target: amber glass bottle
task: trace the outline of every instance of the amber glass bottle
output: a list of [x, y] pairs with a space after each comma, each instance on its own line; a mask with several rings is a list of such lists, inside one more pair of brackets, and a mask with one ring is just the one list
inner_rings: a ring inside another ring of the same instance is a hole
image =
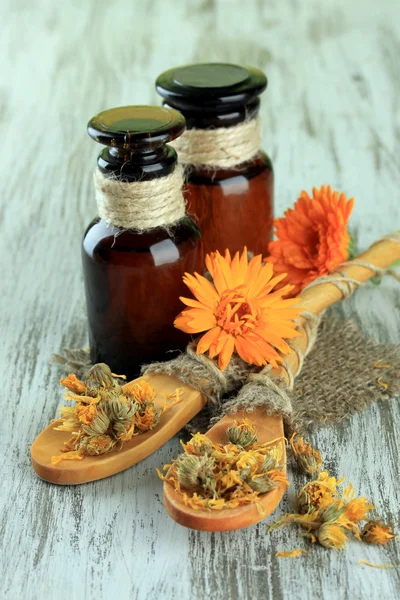
[[[88, 125], [88, 133], [95, 140], [107, 146], [98, 156], [98, 169], [95, 175], [96, 197], [100, 216], [94, 219], [87, 229], [83, 241], [82, 253], [92, 362], [106, 362], [116, 374], [124, 374], [131, 378], [138, 375], [142, 364], [155, 360], [164, 360], [174, 356], [167, 351], [183, 349], [188, 342], [188, 336], [173, 327], [173, 320], [183, 308], [178, 296], [187, 292], [181, 278], [185, 272], [199, 271], [202, 267], [203, 259], [199, 230], [191, 218], [185, 214], [182, 192], [183, 175], [178, 170], [176, 152], [167, 143], [182, 133], [186, 124], [181, 113], [166, 108], [141, 106], [117, 108], [103, 112], [91, 119]], [[150, 194], [145, 186], [150, 182], [157, 186]], [[147, 215], [154, 215], [156, 226], [152, 227]], [[124, 194], [124, 200], [121, 204], [120, 192]]]
[[177, 109], [186, 117], [187, 131], [175, 145], [180, 160], [186, 167], [186, 185], [185, 193], [188, 204], [188, 212], [196, 218], [201, 230], [205, 252], [228, 248], [234, 252], [242, 249], [246, 245], [249, 251], [255, 254], [266, 254], [268, 241], [272, 238], [273, 198], [274, 177], [271, 160], [260, 149], [260, 131], [257, 117], [260, 103], [259, 96], [267, 86], [266, 76], [260, 70], [227, 64], [211, 63], [184, 66], [167, 71], [160, 75], [156, 82], [156, 89], [164, 99], [164, 105]]

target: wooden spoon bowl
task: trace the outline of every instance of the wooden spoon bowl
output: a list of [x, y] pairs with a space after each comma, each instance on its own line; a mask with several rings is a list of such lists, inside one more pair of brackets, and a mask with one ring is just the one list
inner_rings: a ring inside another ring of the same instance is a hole
[[[185, 505], [182, 499], [182, 494], [176, 490], [170, 482], [164, 482], [164, 504], [169, 515], [177, 522], [183, 526], [198, 530], [209, 531], [225, 531], [243, 528], [260, 521], [273, 512], [280, 502], [285, 492], [286, 487], [280, 486], [259, 497], [258, 508], [255, 502], [232, 509], [225, 509], [219, 510], [205, 509], [197, 510]], [[251, 413], [241, 410], [234, 414], [229, 414], [223, 418], [205, 434], [214, 442], [224, 444], [228, 442], [226, 431], [237, 420], [249, 418], [255, 426], [259, 443], [264, 443], [284, 437], [282, 417], [266, 416], [262, 409], [257, 409]], [[286, 458], [285, 445], [281, 442], [283, 446], [283, 452], [282, 461], [284, 472], [286, 472]]]
[[182, 389], [182, 398], [180, 402], [168, 409], [162, 414], [159, 422], [153, 430], [134, 436], [130, 441], [125, 443], [120, 450], [113, 450], [102, 456], [86, 456], [81, 460], [64, 460], [55, 465], [51, 461], [51, 457], [60, 455], [64, 444], [72, 435], [67, 432], [61, 432], [54, 429], [60, 421], [55, 421], [40, 433], [31, 446], [31, 456], [33, 468], [37, 475], [46, 481], [61, 485], [81, 484], [101, 479], [118, 473], [134, 465], [151, 454], [163, 445], [172, 437], [206, 405], [206, 397], [195, 389], [184, 384], [176, 378], [164, 375], [156, 375], [150, 374], [143, 377], [158, 393], [155, 399], [155, 407], [159, 408], [164, 404], [165, 398], [162, 394], [171, 394], [178, 388]]

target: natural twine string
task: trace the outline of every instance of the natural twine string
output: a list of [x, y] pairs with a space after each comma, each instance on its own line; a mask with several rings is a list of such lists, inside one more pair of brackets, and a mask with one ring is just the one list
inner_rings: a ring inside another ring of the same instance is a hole
[[94, 175], [94, 180], [99, 216], [105, 221], [111, 225], [128, 229], [133, 229], [141, 232], [158, 227], [170, 227], [185, 216], [185, 205], [182, 192], [183, 180], [183, 168], [179, 164], [171, 174], [148, 181], [127, 182], [117, 178], [104, 176], [98, 168]]
[[[354, 259], [342, 263], [335, 271], [328, 275], [319, 277], [305, 287], [303, 291], [310, 289], [318, 285], [326, 283], [330, 283], [336, 286], [342, 294], [343, 299], [345, 299], [352, 295], [356, 288], [365, 285], [366, 282], [362, 282], [356, 279], [350, 277], [340, 269], [343, 267], [354, 266], [359, 266], [371, 270], [376, 275], [381, 277], [390, 270], [382, 268], [359, 259]], [[386, 236], [381, 240], [393, 241], [391, 242], [400, 243], [400, 235], [392, 234], [390, 236]]]
[[232, 127], [226, 127], [202, 129], [187, 129], [184, 134], [170, 144], [174, 147], [178, 154], [180, 162], [184, 165], [201, 165], [212, 168], [227, 168], [236, 166], [252, 159], [261, 148], [261, 128], [259, 118], [251, 119]]

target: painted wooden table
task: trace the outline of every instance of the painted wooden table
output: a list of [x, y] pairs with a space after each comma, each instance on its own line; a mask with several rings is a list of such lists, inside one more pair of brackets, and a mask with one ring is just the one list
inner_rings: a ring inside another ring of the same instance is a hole
[[[274, 515], [248, 530], [221, 534], [200, 533], [182, 528], [167, 517], [162, 504], [162, 487], [154, 468], [170, 460], [179, 450], [178, 437], [139, 465], [115, 477], [80, 487], [55, 487], [37, 479], [30, 467], [29, 446], [36, 435], [55, 415], [62, 398], [57, 373], [48, 363], [51, 354], [65, 346], [80, 347], [87, 343], [79, 244], [85, 226], [96, 212], [91, 175], [99, 147], [86, 136], [86, 121], [100, 110], [118, 105], [158, 102], [152, 83], [159, 72], [172, 66], [195, 61], [226, 61], [254, 65], [266, 70], [271, 84], [262, 101], [264, 144], [275, 162], [277, 214], [294, 201], [299, 191], [327, 182], [357, 198], [353, 219], [362, 248], [385, 233], [399, 228], [400, 148], [400, 4], [394, 0], [273, 0], [150, 0], [122, 1], [91, 0], [66, 2], [2, 0], [1, 34], [2, 78], [0, 87], [1, 225], [2, 292], [0, 297], [2, 433], [0, 597], [8, 600], [153, 599], [214, 599], [394, 599], [400, 597], [400, 554], [398, 541], [382, 549], [350, 542], [347, 552], [335, 553], [316, 546], [300, 559], [275, 558], [275, 552], [299, 547], [299, 539], [294, 529], [267, 534], [267, 525], [293, 506], [292, 490]], [[327, 466], [337, 475], [345, 474], [361, 493], [373, 501], [384, 518], [399, 526], [400, 492], [399, 476], [400, 410], [394, 402], [376, 406], [341, 427], [317, 432], [313, 441], [329, 459]], [[362, 289], [342, 309], [378, 340], [400, 341], [399, 288], [387, 280], [382, 286]], [[394, 563], [393, 570], [379, 571], [357, 565], [359, 557], [378, 563]]]

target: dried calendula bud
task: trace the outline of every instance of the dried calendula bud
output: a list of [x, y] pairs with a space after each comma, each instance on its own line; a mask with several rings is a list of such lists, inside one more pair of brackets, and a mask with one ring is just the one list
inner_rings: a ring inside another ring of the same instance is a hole
[[304, 442], [303, 438], [299, 437], [295, 432], [289, 441], [293, 452], [294, 457], [301, 471], [307, 475], [312, 476], [316, 474], [322, 464], [322, 460], [320, 452], [318, 450], [314, 450], [309, 442]]
[[115, 380], [109, 367], [104, 363], [96, 363], [88, 372], [85, 378], [87, 390], [88, 395], [97, 395], [99, 391], [105, 388], [111, 388], [119, 386], [119, 385]]
[[331, 522], [327, 522], [322, 524], [317, 533], [318, 540], [320, 544], [327, 548], [334, 549], [340, 549], [344, 548], [348, 539], [346, 534], [343, 528], [336, 524]]
[[189, 489], [196, 489], [203, 484], [208, 483], [210, 479], [212, 479], [214, 464], [214, 459], [207, 456], [203, 456], [199, 457], [195, 455], [187, 454], [182, 454], [177, 460], [177, 475], [180, 485]]
[[265, 493], [270, 491], [275, 488], [279, 487], [279, 483], [269, 478], [268, 474], [265, 473], [260, 475], [256, 475], [252, 478], [248, 480], [248, 484], [251, 488], [251, 489], [260, 493]]
[[102, 408], [97, 407], [95, 416], [88, 425], [82, 425], [83, 431], [89, 436], [96, 436], [104, 434], [107, 432], [110, 426], [110, 419], [106, 413]]
[[374, 510], [375, 507], [364, 497], [357, 498], [353, 498], [348, 502], [344, 504], [345, 511], [344, 514], [348, 520], [354, 523], [359, 523], [359, 522], [367, 519], [367, 516], [370, 511]]
[[86, 385], [81, 381], [77, 378], [75, 374], [69, 374], [67, 377], [60, 379], [60, 384], [65, 387], [72, 392], [76, 394], [86, 394]]
[[277, 467], [277, 461], [275, 457], [270, 453], [268, 452], [266, 455], [264, 460], [260, 468], [261, 473], [266, 473]]
[[364, 527], [361, 532], [361, 537], [362, 541], [367, 542], [373, 544], [378, 544], [383, 545], [385, 544], [395, 537], [392, 527], [389, 526], [380, 521], [374, 520], [376, 521], [369, 521]]
[[95, 404], [81, 404], [76, 407], [76, 415], [81, 423], [85, 425], [90, 425], [95, 417], [97, 410]]
[[268, 472], [268, 476], [271, 480], [272, 481], [285, 489], [287, 489], [288, 488], [290, 484], [285, 473], [280, 469], [279, 468], [275, 468]]
[[242, 480], [246, 480], [250, 477], [254, 476], [258, 472], [259, 468], [259, 458], [256, 454], [249, 451], [242, 451], [238, 457], [236, 463], [236, 467], [239, 472], [240, 476]]
[[320, 509], [319, 516], [322, 523], [334, 522], [338, 521], [345, 511], [345, 509], [338, 506], [337, 502], [335, 502], [323, 509]]
[[127, 422], [131, 422], [135, 414], [138, 409], [138, 404], [128, 398], [122, 394], [118, 394], [109, 399], [108, 406], [108, 413], [113, 425]]
[[85, 443], [84, 447], [85, 453], [92, 456], [104, 454], [110, 451], [115, 445], [115, 441], [108, 435], [98, 435], [89, 438]]
[[190, 454], [194, 454], [202, 456], [203, 455], [210, 455], [213, 449], [212, 441], [205, 435], [200, 433], [196, 433], [186, 445], [186, 452]]
[[301, 489], [298, 495], [299, 512], [304, 513], [317, 509], [321, 509], [331, 505], [334, 502], [339, 500], [334, 498], [336, 497], [338, 485], [343, 482], [343, 478], [337, 481], [335, 477], [330, 477], [328, 471], [321, 471], [316, 480], [308, 483]]
[[143, 405], [139, 405], [139, 409], [135, 412], [134, 419], [135, 425], [139, 432], [143, 433], [152, 429], [158, 424], [160, 418], [162, 413], [162, 409], [155, 409], [153, 403], [147, 403]]
[[234, 425], [228, 428], [226, 433], [229, 440], [232, 444], [245, 448], [257, 442], [257, 437], [255, 428], [253, 424], [248, 419], [244, 419], [244, 420], [240, 422], [234, 421]]
[[124, 388], [124, 394], [139, 404], [153, 403], [155, 398], [157, 394], [150, 384], [146, 380], [142, 380], [139, 382], [135, 381], [125, 385]]

